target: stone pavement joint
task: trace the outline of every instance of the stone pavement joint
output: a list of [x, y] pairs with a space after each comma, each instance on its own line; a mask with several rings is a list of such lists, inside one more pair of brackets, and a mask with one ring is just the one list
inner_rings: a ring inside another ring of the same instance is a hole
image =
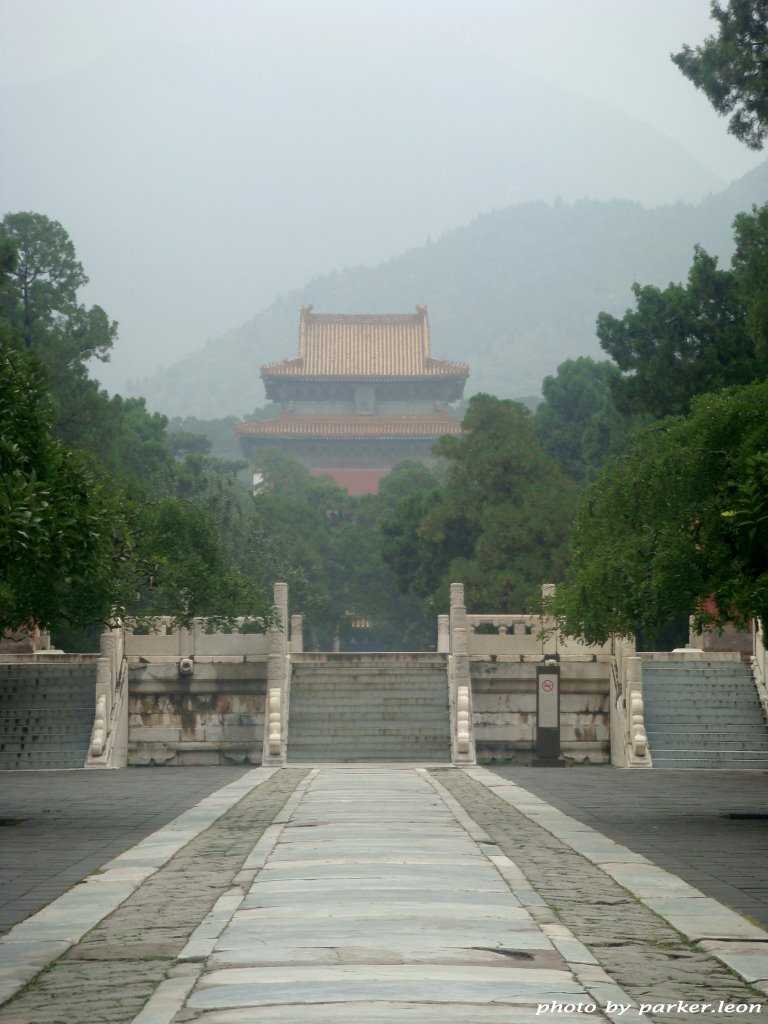
[[[500, 796], [505, 785], [499, 777], [482, 769], [469, 769], [463, 772], [435, 771], [437, 778], [516, 864], [556, 916], [585, 945], [608, 975], [639, 1004], [648, 1002], [672, 1004], [681, 999], [690, 1003], [710, 1002], [716, 1008], [722, 1000], [736, 1004], [763, 1003], [757, 991], [702, 949], [696, 947], [591, 861]], [[702, 1021], [702, 1014], [677, 1013], [669, 1017], [659, 1014], [652, 1017], [659, 1022]], [[520, 806], [530, 806], [537, 799], [517, 786]], [[535, 807], [551, 826], [555, 817], [545, 813], [554, 809], [540, 801]], [[733, 1017], [707, 1012], [705, 1020], [715, 1024]], [[615, 844], [614, 856], [619, 860], [621, 848]], [[580, 825], [582, 836], [592, 831]]]

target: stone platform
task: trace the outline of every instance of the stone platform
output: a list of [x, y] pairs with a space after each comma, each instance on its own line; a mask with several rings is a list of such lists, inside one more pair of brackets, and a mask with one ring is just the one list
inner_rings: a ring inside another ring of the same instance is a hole
[[[719, 1021], [768, 1015], [768, 932], [678, 877], [496, 772], [435, 766], [325, 766], [241, 771], [171, 820], [0, 937], [0, 1024], [70, 1024], [75, 1021], [151, 1024], [251, 1024], [357, 1022], [433, 1024], [552, 1021]], [[161, 793], [165, 771], [141, 773]], [[543, 772], [551, 780], [580, 772]], [[68, 773], [75, 791], [81, 773]]]

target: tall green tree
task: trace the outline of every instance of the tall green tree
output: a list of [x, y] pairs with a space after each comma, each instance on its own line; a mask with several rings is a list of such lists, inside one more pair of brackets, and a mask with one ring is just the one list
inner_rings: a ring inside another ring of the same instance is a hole
[[[603, 642], [611, 632], [651, 634], [679, 615], [696, 614], [699, 624], [747, 623], [753, 616], [768, 620], [768, 381], [695, 398], [690, 415], [663, 420], [638, 435], [627, 453], [610, 461], [587, 494], [577, 513], [571, 544], [573, 560], [557, 596], [557, 609], [566, 632], [593, 642]], [[705, 600], [714, 597], [714, 607]]]
[[632, 285], [637, 308], [627, 311], [621, 319], [602, 312], [598, 317], [597, 333], [601, 346], [623, 372], [612, 383], [617, 405], [625, 413], [640, 409], [657, 418], [687, 412], [694, 395], [753, 379], [756, 371], [754, 349], [747, 340], [745, 311], [732, 273], [717, 268], [717, 259], [697, 247], [686, 284], [671, 284], [665, 289], [650, 286]]
[[670, 284], [666, 289], [635, 284], [633, 288], [637, 308], [628, 310], [621, 319], [602, 312], [597, 319], [597, 334], [602, 347], [623, 373], [610, 382], [618, 409], [625, 414], [647, 414], [656, 418], [687, 413], [694, 396], [760, 379], [768, 372], [766, 352], [766, 308], [764, 273], [768, 264], [768, 206], [738, 216], [735, 222], [736, 253], [730, 270], [720, 270], [716, 259], [697, 246], [686, 284]]
[[78, 291], [89, 282], [69, 235], [60, 223], [37, 212], [7, 213], [0, 226], [0, 236], [13, 246], [16, 257], [0, 294], [4, 316], [18, 333], [25, 348], [38, 354], [46, 364], [58, 371], [84, 363], [93, 358], [107, 360], [117, 333], [117, 326], [99, 306], [87, 307], [78, 302]]
[[768, 0], [730, 0], [725, 6], [713, 0], [711, 4], [711, 16], [718, 24], [718, 34], [707, 37], [702, 45], [695, 47], [685, 46], [671, 58], [684, 75], [705, 94], [719, 115], [730, 117], [728, 131], [751, 149], [761, 150], [768, 130]]
[[530, 413], [522, 404], [482, 394], [471, 398], [460, 437], [441, 437], [433, 450], [447, 462], [446, 484], [436, 491], [426, 491], [399, 504], [393, 516], [383, 523], [385, 559], [392, 563], [402, 587], [429, 598], [435, 610], [445, 607], [449, 584], [453, 579], [466, 583], [468, 604], [479, 612], [526, 608], [534, 603], [542, 582], [558, 580], [565, 565], [565, 545], [575, 502], [576, 486], [561, 473], [556, 463], [542, 451], [533, 428]]
[[38, 360], [18, 347], [8, 327], [0, 327], [0, 631], [36, 621], [42, 628], [107, 618], [120, 594], [114, 580], [115, 554], [127, 546], [127, 530], [111, 493], [99, 483], [96, 473], [83, 457], [71, 452], [53, 436], [45, 376]]
[[639, 417], [622, 415], [616, 408], [611, 385], [620, 375], [616, 366], [608, 361], [598, 362], [585, 356], [562, 363], [555, 376], [546, 376], [542, 385], [543, 400], [534, 412], [533, 425], [542, 448], [557, 461], [563, 473], [580, 485], [594, 478], [609, 455], [619, 450], [636, 424]]

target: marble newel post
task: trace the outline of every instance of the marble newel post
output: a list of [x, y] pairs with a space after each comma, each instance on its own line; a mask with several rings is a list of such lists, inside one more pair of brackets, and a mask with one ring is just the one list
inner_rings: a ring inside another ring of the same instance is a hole
[[287, 637], [288, 621], [288, 588], [286, 583], [275, 583], [274, 588], [274, 608], [276, 615], [276, 621], [268, 630], [267, 678], [263, 751], [262, 763], [266, 765], [281, 765], [285, 763], [287, 743], [287, 711], [288, 641]]
[[452, 759], [454, 764], [476, 764], [473, 732], [471, 683], [468, 648], [468, 637], [466, 609], [464, 603], [464, 584], [454, 583], [450, 587], [450, 613], [449, 617], [450, 635], [449, 673]]

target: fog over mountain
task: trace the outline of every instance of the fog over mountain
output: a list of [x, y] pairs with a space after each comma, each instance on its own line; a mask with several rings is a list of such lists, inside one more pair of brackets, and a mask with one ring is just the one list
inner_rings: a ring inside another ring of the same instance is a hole
[[411, 311], [417, 303], [429, 305], [434, 354], [471, 364], [467, 395], [483, 390], [505, 398], [539, 394], [543, 376], [553, 373], [563, 360], [584, 355], [605, 359], [594, 333], [595, 318], [602, 309], [618, 315], [634, 304], [631, 283], [666, 285], [671, 280], [684, 280], [692, 260], [694, 245], [701, 244], [727, 267], [732, 249], [732, 220], [736, 213], [768, 198], [768, 161], [720, 193], [696, 205], [678, 203], [651, 209], [634, 202], [582, 200], [572, 204], [524, 203], [482, 215], [471, 224], [377, 266], [355, 268], [318, 277], [299, 290], [281, 297], [262, 313], [176, 364], [132, 385], [153, 407], [171, 415], [201, 417], [243, 416], [265, 400], [259, 376], [259, 364], [293, 356], [297, 351], [299, 309], [311, 303], [317, 312]]
[[[203, 350], [205, 344], [313, 280], [348, 267], [380, 264], [487, 214], [531, 201], [632, 200], [646, 204], [697, 203], [758, 162], [725, 134], [725, 127], [668, 60], [670, 51], [711, 31], [705, 0], [649, 0], [637, 7], [598, 0], [552, 0], [545, 6], [525, 0], [218, 0], [135, 0], [129, 5], [83, 0], [6, 0], [0, 7], [0, 130], [6, 157], [0, 164], [0, 211], [35, 210], [63, 223], [92, 281], [83, 299], [102, 305], [121, 326], [111, 363], [94, 369], [113, 392]], [[448, 313], [435, 283], [428, 288], [389, 291], [398, 308], [430, 302], [437, 348]], [[259, 361], [292, 351], [298, 308], [291, 309], [291, 335], [271, 337], [250, 354], [249, 379], [254, 381]], [[166, 404], [181, 386], [170, 373], [152, 392], [153, 403]], [[339, 294], [349, 308], [379, 301], [374, 289], [363, 295]], [[547, 251], [546, 236], [529, 251]]]

